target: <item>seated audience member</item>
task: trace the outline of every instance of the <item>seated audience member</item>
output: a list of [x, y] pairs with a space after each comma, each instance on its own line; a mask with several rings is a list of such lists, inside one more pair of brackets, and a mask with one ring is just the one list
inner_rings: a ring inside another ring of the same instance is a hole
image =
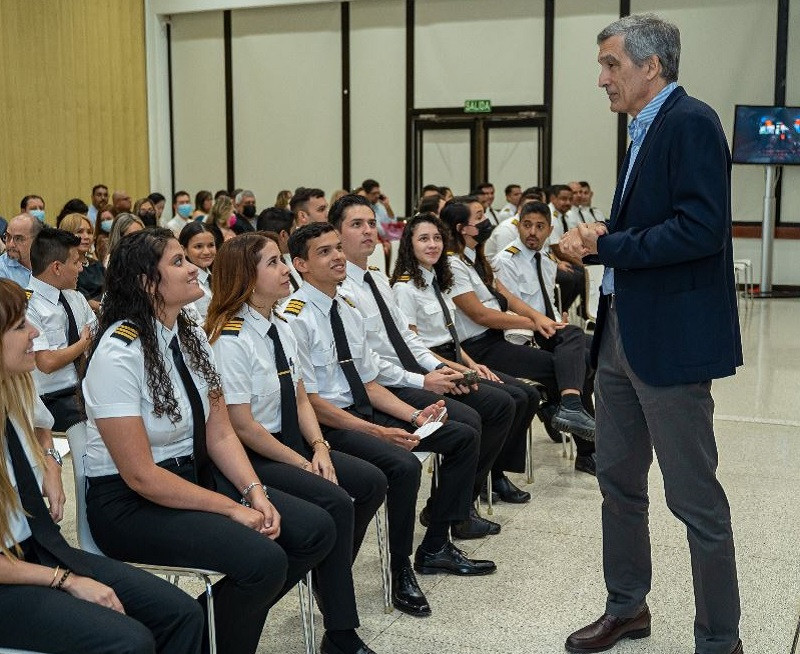
[[133, 214], [139, 217], [145, 227], [157, 227], [158, 218], [154, 203], [152, 201], [149, 197], [144, 197], [136, 201], [133, 208]]
[[28, 284], [31, 274], [30, 250], [33, 240], [45, 224], [30, 215], [24, 213], [13, 217], [6, 228], [5, 239], [6, 250], [0, 257], [0, 278], [11, 279], [24, 288]]
[[196, 193], [195, 198], [195, 208], [192, 214], [192, 218], [196, 220], [199, 219], [203, 219], [210, 211], [214, 201], [213, 197], [210, 191], [202, 190]]
[[94, 225], [94, 254], [96, 259], [104, 265], [108, 251], [108, 240], [115, 216], [111, 205], [105, 205], [98, 210], [97, 220]]
[[517, 226], [518, 221], [517, 212], [520, 206], [528, 201], [543, 201], [544, 191], [539, 187], [529, 187], [519, 196], [519, 203], [510, 217], [506, 218], [492, 230], [490, 235], [483, 246], [484, 254], [489, 261], [499, 252], [506, 247], [518, 237]]
[[108, 187], [104, 184], [97, 184], [92, 188], [91, 203], [88, 207], [87, 215], [93, 227], [95, 225], [98, 215], [98, 211], [108, 203], [109, 197]]
[[354, 630], [359, 626], [351, 567], [372, 517], [385, 498], [387, 483], [385, 475], [371, 464], [341, 452], [331, 451], [321, 432], [296, 365], [297, 344], [286, 320], [274, 311], [275, 304], [289, 296], [288, 269], [282, 261], [276, 239], [259, 233], [242, 235], [221, 247], [215, 266], [214, 293], [206, 325], [218, 367], [232, 426], [241, 440], [259, 478], [272, 487], [323, 508], [336, 526], [336, 545], [316, 569], [316, 590], [326, 629], [320, 650], [325, 654], [372, 654]]
[[281, 254], [281, 258], [289, 269], [289, 280], [292, 292], [298, 289], [302, 283], [302, 279], [295, 269], [288, 251], [288, 243], [289, 237], [295, 227], [294, 217], [290, 210], [283, 210], [276, 208], [269, 208], [260, 214], [257, 225], [259, 231], [268, 232], [273, 232], [278, 236], [277, 241]]
[[164, 226], [168, 229], [172, 230], [177, 239], [184, 226], [192, 220], [192, 208], [190, 196], [188, 192], [182, 190], [176, 192], [173, 197], [173, 208], [174, 216]]
[[108, 266], [108, 259], [113, 251], [124, 236], [145, 229], [144, 225], [140, 218], [130, 213], [123, 213], [116, 216], [112, 224], [108, 242], [108, 250], [104, 264], [107, 269]]
[[437, 431], [423, 439], [412, 432], [426, 421], [436, 418], [445, 404], [441, 401], [419, 410], [404, 402], [375, 381], [379, 371], [377, 357], [368, 344], [363, 318], [336, 289], [346, 276], [346, 263], [337, 231], [329, 223], [314, 223], [297, 229], [290, 238], [289, 246], [296, 268], [303, 276], [304, 284], [291, 296], [284, 312], [298, 342], [297, 357], [306, 391], [327, 439], [334, 448], [373, 463], [385, 473], [389, 483], [387, 501], [394, 604], [399, 610], [418, 616], [430, 614], [430, 607], [415, 578], [410, 561], [413, 539], [415, 507], [421, 472], [420, 461], [410, 450], [439, 452], [445, 456], [439, 469], [438, 486], [432, 500], [429, 527], [416, 552], [414, 569], [422, 574], [442, 572], [460, 575], [478, 575], [492, 573], [496, 568], [492, 561], [471, 560], [447, 540], [450, 524], [468, 519], [472, 484], [478, 453], [479, 436], [474, 429], [457, 423], [444, 423]]
[[[509, 292], [518, 297], [530, 307], [539, 313], [556, 320], [554, 291], [557, 265], [546, 253], [546, 244], [552, 229], [549, 207], [542, 202], [530, 202], [523, 205], [519, 212], [518, 239], [494, 257], [492, 263], [497, 278]], [[583, 401], [588, 412], [593, 414], [589, 385], [593, 383], [594, 373], [590, 370], [589, 353], [592, 338], [575, 325], [566, 325], [549, 338], [538, 332], [533, 332], [533, 339], [539, 347], [554, 354], [556, 373], [560, 385], [575, 385], [586, 390]], [[578, 453], [574, 469], [595, 474], [594, 447], [582, 440], [576, 439]], [[562, 381], [571, 376], [574, 381]]]
[[443, 208], [445, 203], [442, 197], [438, 194], [425, 196], [420, 200], [417, 211], [418, 214], [431, 213], [438, 217], [442, 208]]
[[337, 189], [331, 193], [331, 197], [329, 202], [329, 206], [333, 205], [336, 201], [345, 195], [347, 195], [350, 193], [345, 189]]
[[442, 220], [449, 230], [449, 259], [453, 277], [453, 284], [450, 294], [457, 308], [455, 323], [462, 347], [475, 361], [512, 376], [544, 384], [550, 403], [558, 402], [558, 408], [551, 422], [556, 428], [590, 440], [594, 438], [594, 421], [581, 404], [582, 395], [588, 397], [592, 390], [585, 387], [585, 369], [582, 350], [580, 362], [569, 366], [557, 365], [553, 354], [548, 351], [509, 342], [504, 338], [503, 330], [510, 329], [532, 330], [549, 339], [566, 325], [537, 312], [512, 293], [497, 279], [491, 266], [478, 246], [483, 242], [490, 228], [483, 214], [482, 205], [472, 197], [456, 198], [442, 210]]
[[505, 189], [504, 192], [506, 200], [505, 204], [498, 213], [498, 218], [500, 222], [515, 215], [516, 214], [518, 205], [522, 195], [522, 187], [518, 184], [508, 184]]
[[106, 277], [106, 291], [83, 382], [83, 395], [88, 417], [85, 465], [88, 483], [87, 516], [93, 539], [106, 555], [130, 562], [196, 567], [218, 571], [225, 575], [213, 585], [216, 640], [225, 652], [255, 653], [269, 608], [325, 557], [334, 545], [334, 525], [325, 511], [267, 486], [258, 478], [230, 424], [219, 377], [205, 333], [187, 318], [183, 307], [201, 297], [196, 267], [186, 262], [182, 248], [169, 229], [153, 228], [123, 238], [113, 251]]
[[231, 239], [236, 235], [231, 227], [235, 223], [236, 219], [234, 212], [233, 200], [228, 195], [222, 195], [216, 198], [209, 213], [204, 220], [205, 224], [208, 225], [214, 235], [215, 243], [218, 250], [224, 241]]
[[33, 342], [36, 365], [33, 375], [37, 393], [54, 418], [56, 431], [69, 433], [72, 428], [83, 428], [84, 414], [77, 399], [78, 372], [83, 363], [91, 338], [91, 332], [96, 320], [94, 313], [83, 296], [75, 290], [79, 273], [83, 268], [84, 255], [79, 252], [80, 238], [63, 230], [44, 227], [35, 239], [31, 247], [32, 276], [27, 289], [28, 298], [27, 319], [40, 334]]
[[302, 226], [315, 222], [326, 222], [328, 213], [328, 204], [323, 189], [314, 188], [298, 187], [295, 192], [290, 202], [290, 209], [295, 219], [296, 228]]
[[387, 251], [388, 237], [386, 230], [386, 226], [394, 221], [395, 215], [391, 206], [388, 198], [382, 193], [379, 182], [373, 179], [367, 179], [362, 182], [362, 187], [366, 197], [374, 211], [377, 222], [379, 236], [384, 243], [384, 250]]
[[256, 215], [256, 199], [254, 193], [249, 190], [240, 190], [235, 193], [234, 205], [236, 220], [231, 227], [234, 233], [238, 234], [255, 231]]
[[293, 195], [291, 191], [292, 190], [284, 189], [277, 194], [275, 204], [275, 208], [289, 210], [289, 205], [292, 195]]
[[125, 190], [114, 191], [112, 195], [112, 207], [115, 215], [119, 215], [121, 213], [126, 213], [131, 211], [132, 207], [132, 200]]
[[61, 481], [60, 456], [53, 446], [50, 429], [54, 421], [35, 393], [31, 373], [36, 364], [31, 344], [41, 335], [26, 319], [26, 293], [11, 280], [0, 280], [0, 376], [4, 382], [0, 401], [0, 441], [8, 446], [0, 465], [0, 649], [71, 652], [86, 654], [124, 653], [129, 654], [151, 654], [156, 651], [178, 654], [197, 654], [202, 641], [203, 619], [200, 605], [180, 589], [155, 576], [121, 562], [77, 550], [66, 542], [55, 523], [62, 519], [65, 498]]
[[20, 205], [21, 213], [27, 213], [35, 218], [40, 222], [44, 224], [45, 222], [45, 204], [43, 198], [38, 195], [27, 195], [22, 198]]
[[494, 210], [492, 206], [495, 196], [495, 189], [493, 184], [489, 182], [484, 182], [477, 185], [471, 194], [474, 197], [482, 204], [484, 210], [484, 214], [493, 226], [496, 227], [500, 221], [497, 214]]
[[215, 201], [224, 196], [229, 197], [230, 197], [230, 195], [228, 191], [224, 189], [219, 189], [221, 190], [216, 191], [214, 195], [214, 199]]
[[59, 228], [64, 217], [70, 214], [80, 214], [87, 215], [88, 211], [88, 207], [84, 201], [78, 198], [74, 198], [66, 202], [64, 206], [56, 217], [56, 227]]
[[159, 225], [161, 225], [162, 219], [163, 211], [166, 205], [166, 198], [161, 193], [157, 192], [152, 192], [148, 197], [153, 204], [153, 206], [156, 212], [156, 218]]
[[572, 205], [572, 191], [569, 186], [561, 184], [555, 184], [548, 189], [548, 197], [552, 218], [552, 230], [548, 243], [549, 252], [554, 256], [558, 266], [556, 276], [556, 283], [560, 286], [561, 292], [562, 310], [567, 312], [577, 298], [581, 298], [580, 309], [579, 313], [583, 314], [586, 303], [586, 290], [585, 267], [580, 259], [563, 254], [559, 245], [559, 240], [569, 228], [567, 221], [567, 215]]
[[202, 325], [205, 319], [212, 296], [212, 267], [217, 251], [213, 233], [208, 225], [197, 221], [191, 221], [184, 226], [178, 238], [187, 260], [198, 268], [197, 280], [200, 287], [203, 291], [203, 296], [192, 303], [197, 313], [195, 317], [197, 323]]
[[434, 197], [442, 197], [439, 186], [431, 184], [424, 186], [421, 191], [420, 200], [433, 196]]
[[87, 216], [80, 214], [69, 214], [62, 220], [60, 229], [75, 235], [81, 240], [78, 249], [84, 266], [78, 276], [77, 289], [86, 299], [93, 311], [97, 312], [102, 294], [105, 270], [103, 266], [94, 256], [93, 247], [94, 241], [93, 228]]
[[439, 192], [440, 194], [446, 202], [448, 202], [453, 199], [454, 195], [450, 187], [444, 186], [439, 186]]
[[607, 217], [597, 208], [592, 206], [591, 202], [594, 194], [588, 182], [584, 181], [569, 182], [569, 187], [573, 191], [572, 206], [567, 215], [567, 226], [571, 228], [581, 224], [587, 224], [595, 222], [605, 222]]

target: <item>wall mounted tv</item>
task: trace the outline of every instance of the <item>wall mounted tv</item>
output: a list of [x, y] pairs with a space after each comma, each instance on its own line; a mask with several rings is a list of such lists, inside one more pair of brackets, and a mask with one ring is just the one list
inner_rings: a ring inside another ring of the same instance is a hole
[[735, 110], [733, 148], [732, 158], [734, 163], [768, 165], [800, 165], [800, 107], [788, 107], [736, 105]]

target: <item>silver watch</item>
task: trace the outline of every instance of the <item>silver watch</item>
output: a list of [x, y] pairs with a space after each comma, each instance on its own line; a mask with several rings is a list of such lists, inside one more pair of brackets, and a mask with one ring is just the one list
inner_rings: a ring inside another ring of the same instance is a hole
[[53, 448], [49, 448], [44, 451], [44, 456], [51, 456], [56, 462], [59, 466], [63, 466], [62, 458], [60, 454], [57, 449]]

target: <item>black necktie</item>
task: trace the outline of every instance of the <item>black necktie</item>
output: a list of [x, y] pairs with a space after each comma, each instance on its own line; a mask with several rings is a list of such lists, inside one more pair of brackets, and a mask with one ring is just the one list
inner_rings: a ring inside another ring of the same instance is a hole
[[371, 419], [373, 415], [372, 406], [363, 383], [353, 361], [343, 324], [338, 309], [338, 301], [333, 299], [330, 314], [330, 320], [339, 362], [350, 388], [356, 411], [367, 419]]
[[33, 538], [39, 547], [35, 551], [43, 565], [66, 565], [73, 569], [86, 569], [73, 555], [72, 549], [64, 539], [58, 527], [53, 521], [45, 505], [41, 490], [23, 448], [19, 436], [8, 417], [5, 424], [6, 438], [22, 507], [27, 514], [27, 519]]
[[402, 337], [392, 317], [389, 309], [370, 272], [365, 272], [364, 279], [369, 286], [379, 309], [382, 320], [390, 341], [404, 369], [410, 372], [424, 375], [426, 372], [420, 365], [405, 341]]
[[294, 291], [298, 290], [299, 286], [299, 285], [290, 271], [289, 276], [289, 278], [290, 284], [293, 290]]
[[432, 287], [443, 312], [446, 326], [452, 339], [456, 358], [456, 363], [462, 364], [462, 356], [459, 338], [454, 324], [452, 316], [446, 303], [443, 297], [436, 276], [432, 281]]
[[179, 345], [177, 336], [174, 336], [169, 345], [174, 363], [179, 375], [190, 404], [192, 417], [193, 433], [193, 446], [195, 475], [197, 483], [206, 488], [214, 490], [215, 486], [210, 458], [208, 454], [206, 440], [206, 423], [202, 400], [183, 358]]
[[[68, 347], [79, 341], [79, 335], [75, 318], [72, 309], [63, 293], [59, 291], [58, 302], [64, 309], [67, 319], [67, 331]], [[72, 361], [75, 366], [80, 372], [82, 362], [84, 358], [84, 354], [82, 354]]]
[[[580, 218], [582, 223], [586, 224], [586, 221], [584, 217], [583, 216], [582, 211], [579, 207], [578, 209], [579, 216]], [[590, 210], [591, 212], [591, 209]]]
[[272, 324], [267, 333], [274, 345], [274, 353], [276, 369], [280, 385], [281, 417], [281, 426], [280, 435], [283, 443], [302, 456], [307, 456], [308, 452], [301, 435], [298, 416], [295, 390], [290, 368], [275, 324]]
[[548, 290], [545, 284], [543, 276], [541, 258], [541, 252], [537, 251], [534, 256], [536, 263], [536, 270], [541, 292], [543, 296], [545, 305], [545, 312], [548, 318], [555, 321], [555, 316], [550, 299]]

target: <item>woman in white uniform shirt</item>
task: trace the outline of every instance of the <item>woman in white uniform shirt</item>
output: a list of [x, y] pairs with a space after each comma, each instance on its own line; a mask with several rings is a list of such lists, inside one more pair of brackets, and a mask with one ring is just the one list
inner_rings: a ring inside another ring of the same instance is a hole
[[[35, 392], [30, 373], [35, 364], [32, 342], [39, 333], [25, 320], [26, 292], [11, 280], [0, 280], [0, 450], [3, 455], [0, 464], [0, 651], [12, 648], [50, 652], [93, 654], [170, 652], [191, 654], [199, 651], [203, 626], [202, 610], [190, 596], [163, 580], [125, 564], [69, 547], [53, 521], [61, 519], [64, 499], [50, 433], [52, 418]], [[42, 498], [42, 487], [50, 502], [49, 513]]]
[[183, 248], [186, 259], [198, 267], [198, 283], [203, 291], [203, 296], [193, 303], [200, 320], [196, 321], [201, 324], [205, 319], [212, 294], [211, 283], [212, 279], [211, 270], [216, 254], [216, 245], [213, 232], [209, 226], [199, 221], [191, 221], [183, 227], [178, 238], [180, 244]]
[[88, 480], [87, 515], [94, 539], [104, 553], [129, 562], [208, 568], [226, 575], [214, 585], [215, 617], [218, 652], [250, 654], [256, 651], [269, 607], [327, 555], [334, 543], [334, 526], [327, 512], [280, 492], [262, 486], [229, 422], [226, 406], [205, 333], [191, 322], [182, 308], [203, 294], [197, 283], [197, 268], [188, 261], [170, 229], [153, 228], [124, 237], [113, 251], [107, 273], [105, 295], [82, 389], [89, 419], [85, 467]]
[[368, 525], [386, 495], [387, 477], [372, 464], [340, 452], [332, 452], [321, 431], [299, 375], [296, 340], [287, 322], [273, 307], [290, 294], [289, 269], [282, 259], [276, 235], [242, 234], [222, 244], [215, 263], [214, 292], [206, 325], [222, 380], [231, 421], [246, 449], [257, 474], [264, 483], [324, 508], [336, 523], [337, 539], [333, 550], [317, 567], [317, 595], [327, 629], [320, 648], [323, 654], [367, 654], [373, 651], [365, 646], [354, 630], [359, 626], [351, 567]]

